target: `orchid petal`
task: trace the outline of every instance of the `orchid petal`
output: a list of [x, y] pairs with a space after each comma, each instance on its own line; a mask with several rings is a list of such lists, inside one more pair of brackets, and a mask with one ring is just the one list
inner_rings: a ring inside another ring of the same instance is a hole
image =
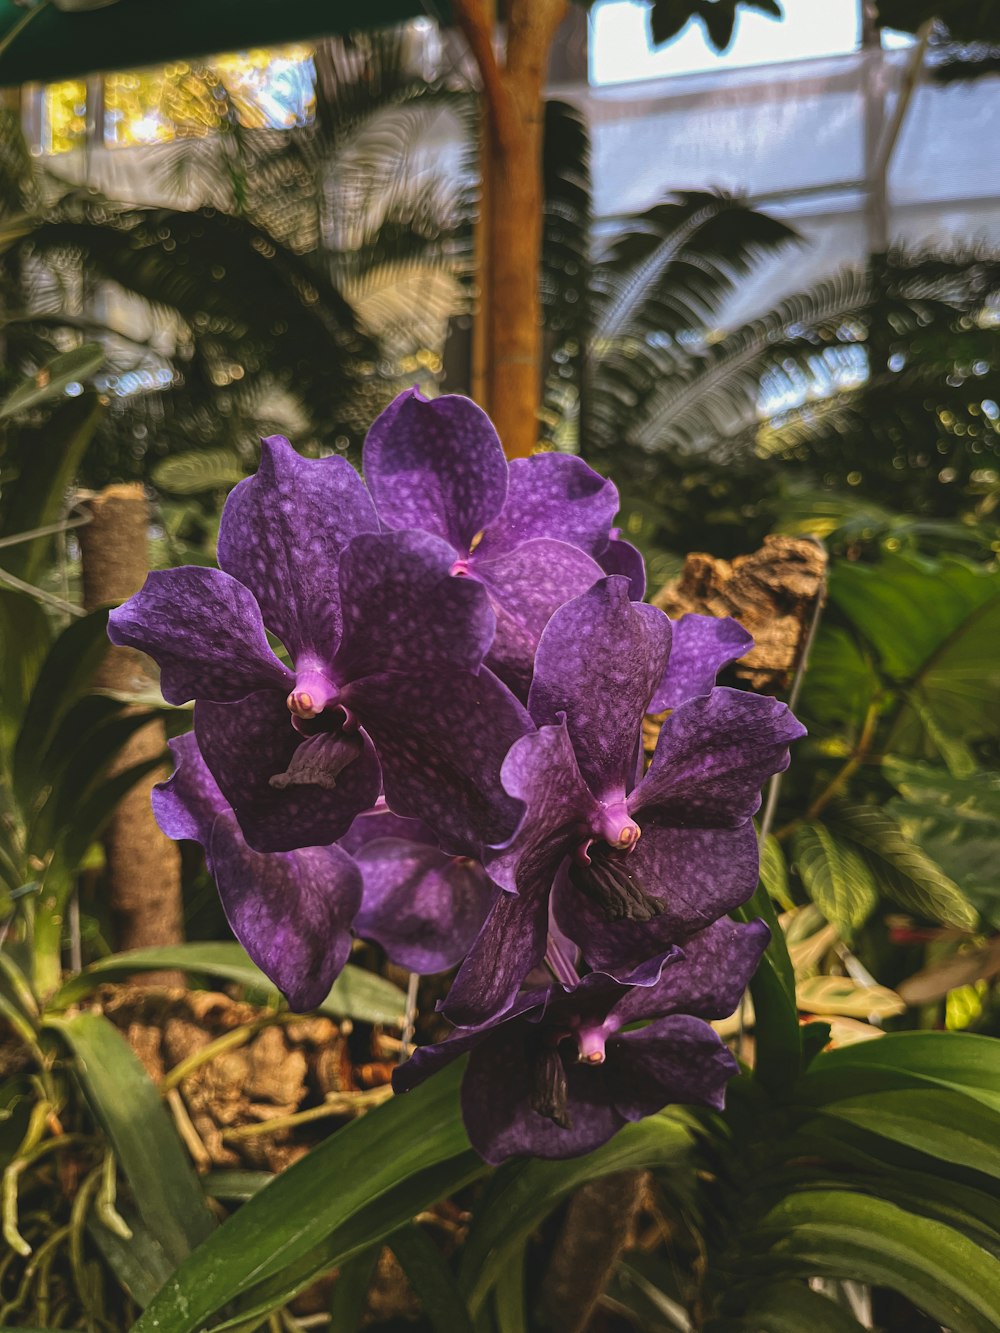
[[595, 557], [607, 546], [611, 525], [619, 505], [618, 493], [613, 483], [597, 473], [578, 457], [555, 453], [543, 453], [511, 462], [506, 500], [497, 518], [486, 526], [479, 549], [484, 558], [491, 559], [510, 553], [525, 541], [540, 538], [556, 539], [576, 547]]
[[728, 617], [719, 618], [690, 613], [673, 622], [673, 635], [670, 653], [663, 676], [647, 708], [650, 714], [676, 708], [689, 699], [709, 694], [720, 671], [741, 657], [753, 647], [753, 638], [738, 621]]

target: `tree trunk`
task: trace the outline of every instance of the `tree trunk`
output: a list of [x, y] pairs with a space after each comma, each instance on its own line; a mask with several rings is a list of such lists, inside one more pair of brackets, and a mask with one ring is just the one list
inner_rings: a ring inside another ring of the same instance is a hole
[[[150, 804], [151, 787], [166, 776], [166, 767], [142, 778], [121, 801], [106, 830], [105, 840], [110, 907], [117, 930], [116, 944], [123, 949], [170, 945], [183, 940], [180, 854], [176, 845], [157, 828]], [[88, 502], [93, 521], [79, 529], [82, 557], [84, 605], [89, 609], [103, 604], [120, 602], [139, 590], [148, 571], [148, 505], [140, 485], [119, 485], [106, 488]], [[111, 647], [94, 681], [99, 688], [129, 691], [149, 682], [144, 656], [131, 648]], [[114, 771], [119, 772], [164, 753], [166, 742], [163, 721], [155, 719], [134, 734], [119, 755]], [[148, 974], [146, 980], [167, 985], [180, 980], [177, 973]]]
[[479, 225], [485, 229], [480, 289], [481, 348], [484, 364], [482, 404], [491, 415], [509, 458], [529, 456], [537, 443], [541, 364], [541, 328], [538, 284], [542, 234], [543, 194], [542, 167], [543, 88], [552, 40], [568, 8], [568, 0], [508, 0], [506, 58], [501, 65], [494, 55], [492, 7], [488, 0], [455, 0], [454, 12], [476, 59], [483, 81], [488, 149], [484, 156], [483, 206]]

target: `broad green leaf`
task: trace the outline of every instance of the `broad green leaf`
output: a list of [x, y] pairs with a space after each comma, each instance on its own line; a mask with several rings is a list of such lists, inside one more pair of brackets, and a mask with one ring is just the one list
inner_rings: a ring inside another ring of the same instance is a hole
[[[65, 497], [74, 480], [82, 459], [92, 439], [103, 410], [95, 396], [88, 394], [60, 404], [40, 429], [18, 429], [10, 441], [5, 456], [5, 465], [15, 472], [17, 479], [5, 488], [5, 503], [0, 514], [0, 535], [8, 537], [59, 522], [65, 510]], [[5, 570], [29, 583], [37, 584], [52, 548], [53, 537], [49, 535], [5, 548], [0, 563]]]
[[411, 1286], [420, 1300], [426, 1320], [437, 1333], [473, 1333], [473, 1326], [466, 1306], [453, 1275], [440, 1250], [421, 1227], [411, 1222], [388, 1238], [388, 1243], [404, 1271]]
[[930, 919], [970, 930], [976, 927], [979, 915], [955, 883], [922, 849], [906, 837], [898, 823], [882, 809], [873, 806], [843, 803], [837, 806], [830, 820], [839, 834], [864, 848], [867, 859], [885, 893], [900, 905]]
[[815, 1061], [802, 1085], [803, 1091], [810, 1100], [820, 1097], [832, 1099], [861, 1090], [861, 1086], [882, 1089], [920, 1084], [955, 1090], [1000, 1113], [1000, 1043], [994, 1038], [968, 1033], [908, 1032], [889, 1034], [875, 1042], [863, 1043], [824, 1052]]
[[73, 1057], [73, 1068], [94, 1115], [106, 1134], [128, 1183], [141, 1217], [171, 1263], [178, 1264], [210, 1234], [214, 1224], [200, 1182], [158, 1092], [130, 1047], [109, 1020], [96, 1013], [81, 1013], [69, 1018], [48, 1017], [45, 1025], [62, 1039]]
[[274, 1177], [272, 1172], [232, 1169], [221, 1169], [208, 1172], [202, 1179], [205, 1191], [208, 1196], [219, 1200], [244, 1202], [259, 1192]]
[[[101, 984], [140, 972], [174, 969], [209, 975], [244, 985], [256, 991], [277, 997], [278, 991], [235, 942], [212, 941], [190, 943], [118, 953], [93, 963], [63, 985], [50, 1002], [52, 1009], [62, 1009], [77, 1002]], [[405, 996], [399, 988], [373, 972], [348, 964], [335, 982], [329, 994], [316, 1011], [335, 1018], [350, 1018], [365, 1022], [400, 1026], [405, 1010]]]
[[162, 1247], [144, 1222], [126, 1203], [119, 1201], [115, 1206], [132, 1233], [130, 1238], [126, 1239], [105, 1227], [94, 1211], [88, 1215], [87, 1230], [119, 1282], [141, 1308], [145, 1307], [176, 1266], [166, 1257]]
[[869, 1092], [828, 1102], [824, 1108], [824, 1114], [841, 1119], [858, 1128], [948, 1162], [1000, 1178], [1000, 1113], [958, 1092], [921, 1088], [894, 1091]]
[[844, 1190], [817, 1190], [800, 1192], [782, 1200], [755, 1226], [752, 1242], [754, 1268], [762, 1276], [771, 1263], [779, 1270], [797, 1269], [804, 1276], [826, 1276], [860, 1281], [897, 1290], [955, 1333], [994, 1333], [1000, 1322], [1000, 1266], [992, 1256], [954, 1229], [878, 1199]]
[[196, 494], [211, 490], [227, 490], [246, 477], [246, 470], [235, 453], [227, 449], [212, 449], [185, 452], [173, 455], [159, 462], [152, 471], [152, 479], [155, 486], [172, 494], [185, 495]]
[[825, 975], [798, 980], [796, 994], [798, 1007], [804, 1012], [820, 1015], [837, 1015], [872, 1021], [881, 1021], [905, 1012], [907, 1006], [900, 996], [893, 991], [878, 985], [863, 985], [849, 977]]
[[13, 769], [15, 793], [23, 807], [29, 808], [35, 797], [40, 763], [48, 751], [64, 718], [86, 689], [108, 650], [106, 609], [99, 609], [69, 625], [54, 641], [39, 672], [16, 743]]
[[793, 845], [798, 871], [811, 899], [830, 922], [849, 933], [861, 926], [878, 904], [878, 893], [874, 877], [868, 864], [859, 852], [835, 838], [822, 822], [812, 822], [804, 825], [796, 832]]
[[[414, 1175], [451, 1162], [458, 1180], [468, 1177], [470, 1152], [460, 1113], [457, 1093], [465, 1062], [457, 1062], [413, 1092], [387, 1102], [326, 1139], [247, 1202], [190, 1256], [161, 1290], [137, 1324], [133, 1333], [199, 1333], [229, 1302], [302, 1263], [367, 1210], [382, 1205], [383, 1237], [396, 1229], [440, 1194], [416, 1204], [404, 1187], [400, 1213], [391, 1221], [393, 1193]], [[344, 1254], [332, 1245], [325, 1256], [333, 1267], [381, 1237], [370, 1234], [359, 1236], [356, 1229]]]
[[985, 604], [1000, 595], [1000, 577], [994, 572], [956, 560], [932, 561], [909, 555], [888, 557], [874, 565], [853, 561], [837, 561], [830, 572], [829, 599], [846, 615], [877, 652], [888, 675], [896, 682], [909, 684], [916, 679], [922, 667], [968, 619]]
[[723, 1320], [713, 1327], [714, 1333], [756, 1333], [759, 1329], [770, 1333], [837, 1333], [860, 1333], [863, 1327], [851, 1314], [828, 1297], [810, 1289], [804, 1282], [779, 1283], [754, 1296], [749, 1303], [744, 1316], [730, 1320]]
[[810, 654], [809, 667], [804, 684], [801, 706], [797, 711], [810, 726], [811, 731], [855, 729], [860, 726], [867, 710], [879, 689], [879, 679], [868, 654], [849, 630], [826, 623], [822, 625]]
[[748, 921], [761, 917], [771, 929], [771, 941], [750, 984], [755, 1016], [755, 1076], [765, 1086], [775, 1089], [784, 1086], [798, 1074], [802, 1063], [803, 1046], [796, 1003], [795, 978], [784, 937], [769, 896], [764, 888], [759, 886], [752, 899], [732, 914], [737, 920]]
[[498, 1170], [479, 1201], [463, 1252], [459, 1279], [474, 1317], [502, 1272], [539, 1224], [557, 1207], [561, 1199], [589, 1180], [612, 1173], [642, 1167], [680, 1167], [693, 1144], [692, 1132], [674, 1118], [662, 1113], [626, 1127], [607, 1144], [587, 1156], [563, 1161], [534, 1160], [507, 1164]]
[[771, 898], [785, 910], [794, 910], [795, 904], [788, 889], [788, 873], [783, 851], [780, 844], [773, 834], [769, 834], [761, 844], [760, 855], [760, 879]]
[[919, 755], [940, 752], [948, 760], [950, 740], [969, 742], [1000, 736], [1000, 655], [996, 652], [1000, 636], [1000, 594], [972, 613], [923, 666], [907, 692], [907, 704], [898, 715], [885, 745], [894, 753]]
[[67, 386], [93, 376], [103, 363], [105, 355], [100, 343], [90, 342], [57, 355], [31, 377], [23, 381], [0, 404], [0, 421], [44, 403], [65, 395]]

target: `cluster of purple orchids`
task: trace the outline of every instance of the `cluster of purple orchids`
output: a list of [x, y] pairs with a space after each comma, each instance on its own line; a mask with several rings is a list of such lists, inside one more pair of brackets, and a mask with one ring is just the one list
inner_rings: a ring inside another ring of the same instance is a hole
[[[391, 959], [420, 974], [459, 968], [442, 1011], [457, 1029], [446, 1041], [418, 1049], [393, 1079], [401, 1092], [468, 1051], [462, 1108], [471, 1143], [491, 1163], [522, 1154], [563, 1158], [595, 1149], [622, 1126], [678, 1101], [719, 1107], [736, 1063], [707, 1021], [731, 1014], [768, 941], [764, 923], [736, 924], [726, 914], [750, 898], [759, 877], [754, 815], [765, 779], [788, 764], [788, 745], [804, 731], [781, 702], [714, 684], [718, 672], [752, 644], [737, 622], [690, 615], [675, 622], [643, 600], [642, 557], [613, 530], [617, 490], [578, 458], [548, 453], [508, 464], [489, 418], [467, 398], [403, 393], [376, 420], [364, 445], [364, 481], [345, 459], [305, 460], [278, 436], [264, 441], [259, 471], [232, 490], [221, 518], [217, 568], [187, 567], [151, 574], [140, 592], [110, 616], [111, 640], [144, 650], [160, 664], [163, 696], [173, 704], [195, 700], [193, 731], [172, 744], [177, 770], [153, 795], [158, 822], [170, 836], [200, 841], [236, 937], [297, 1010], [323, 1000], [358, 936], [377, 942]], [[644, 713], [670, 710], [647, 769], [640, 737]]]

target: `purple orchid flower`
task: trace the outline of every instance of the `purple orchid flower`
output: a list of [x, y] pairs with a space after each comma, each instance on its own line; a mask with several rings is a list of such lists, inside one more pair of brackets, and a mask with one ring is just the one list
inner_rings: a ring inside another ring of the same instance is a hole
[[193, 732], [169, 742], [176, 766], [172, 776], [153, 790], [152, 801], [157, 823], [169, 837], [201, 842], [232, 931], [252, 959], [287, 997], [292, 1010], [311, 1010], [321, 1003], [349, 957], [352, 944], [351, 927], [362, 905], [362, 874], [352, 858], [340, 847], [305, 847], [289, 852], [264, 854], [248, 848], [232, 811], [202, 757]]
[[620, 528], [611, 528], [607, 545], [597, 557], [599, 564], [606, 575], [623, 575], [629, 579], [630, 589], [630, 599], [637, 602], [642, 602], [645, 596], [647, 583], [644, 558], [636, 547], [622, 538]]
[[452, 553], [451, 573], [483, 584], [497, 619], [496, 635], [486, 663], [523, 698], [527, 693], [537, 641], [553, 611], [603, 577], [599, 559], [609, 546], [610, 525], [619, 504], [616, 488], [577, 457], [547, 453], [507, 464], [490, 418], [469, 399], [452, 394], [428, 401], [415, 389], [399, 395], [371, 426], [364, 448], [364, 473], [383, 524], [390, 529], [420, 529], [448, 543]]
[[[734, 1009], [768, 942], [769, 930], [760, 920], [744, 925], [721, 919], [691, 937], [682, 948], [660, 957], [652, 984], [639, 985], [598, 972], [589, 974], [568, 991], [553, 985], [528, 992], [505, 1014], [475, 1028], [459, 1030], [442, 1043], [421, 1048], [392, 1077], [396, 1092], [406, 1092], [465, 1052], [471, 1052], [461, 1091], [463, 1118], [473, 1147], [492, 1165], [522, 1155], [565, 1159], [594, 1150], [625, 1125], [678, 1102], [722, 1109], [726, 1083], [738, 1070], [737, 1063], [705, 1020], [724, 1018]], [[655, 1020], [636, 1030], [624, 1030], [644, 1018]]]
[[363, 877], [363, 900], [353, 928], [357, 934], [380, 945], [392, 962], [424, 975], [445, 971], [459, 964], [481, 928], [497, 892], [478, 859], [471, 856], [454, 856], [442, 852], [431, 830], [419, 820], [399, 818], [382, 806], [359, 816], [339, 845], [353, 856]]
[[[665, 721], [648, 771], [636, 782], [641, 720], [655, 692], [670, 692], [671, 624], [661, 610], [629, 601], [627, 579], [612, 575], [556, 611], [540, 639], [528, 706], [538, 730], [514, 742], [501, 774], [507, 792], [524, 803], [526, 814], [513, 840], [486, 860], [490, 876], [504, 888], [456, 978], [443, 1011], [462, 1027], [486, 1022], [510, 1007], [527, 973], [544, 958], [551, 910], [562, 932], [579, 946], [588, 965], [612, 971], [631, 968], [690, 936], [751, 897], [758, 878], [758, 852], [753, 820], [764, 780], [787, 765], [789, 744], [805, 732], [783, 703], [723, 687], [681, 702]], [[697, 679], [683, 653], [678, 681]]]
[[[394, 809], [431, 818], [441, 839], [463, 845], [510, 836], [521, 809], [499, 786], [499, 766], [511, 742], [530, 727], [518, 701], [480, 664], [493, 638], [495, 620], [482, 587], [449, 576], [454, 554], [442, 539], [422, 532], [378, 533], [374, 506], [355, 470], [343, 459], [304, 460], [279, 436], [264, 441], [259, 472], [236, 487], [223, 508], [218, 547], [220, 569], [188, 567], [149, 574], [143, 589], [109, 617], [112, 642], [138, 647], [159, 662], [163, 695], [172, 704], [196, 699], [195, 729], [202, 754], [252, 849], [263, 853], [329, 845], [346, 832], [355, 816], [373, 805], [383, 787]], [[291, 669], [270, 649], [265, 625], [280, 639], [293, 661]], [[469, 719], [486, 716], [491, 725], [472, 727]]]

